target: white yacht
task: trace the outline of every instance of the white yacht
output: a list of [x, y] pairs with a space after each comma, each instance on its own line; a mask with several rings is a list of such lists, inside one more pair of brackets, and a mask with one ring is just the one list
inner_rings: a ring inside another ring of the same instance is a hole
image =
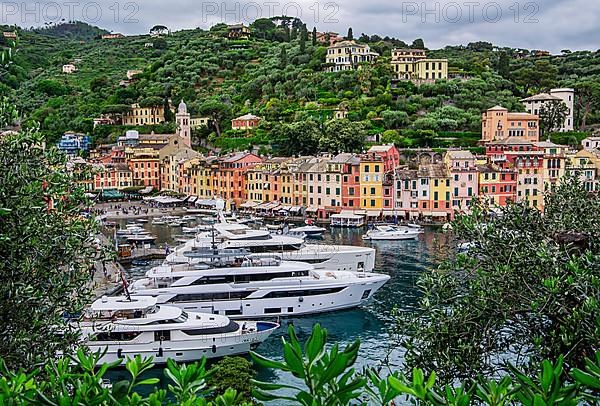
[[375, 228], [366, 232], [362, 237], [363, 240], [403, 240], [416, 239], [423, 231], [414, 228], [391, 225], [378, 225], [380, 226], [375, 226]]
[[326, 231], [326, 229], [322, 227], [319, 227], [311, 224], [309, 225], [301, 226], [299, 227], [295, 227], [288, 230], [291, 232], [295, 232], [302, 233], [306, 234], [307, 237], [322, 237], [323, 235]]
[[178, 306], [187, 311], [197, 311], [224, 315], [234, 318], [251, 318], [301, 315], [331, 311], [355, 307], [366, 301], [390, 279], [389, 275], [363, 272], [317, 270], [310, 264], [299, 262], [283, 261], [276, 256], [253, 255], [241, 256], [232, 256], [232, 261], [223, 261], [223, 256], [215, 254], [213, 258], [208, 254], [199, 264], [192, 266], [184, 264], [159, 266], [148, 271], [145, 278], [133, 282], [130, 288], [131, 295], [147, 295], [155, 297], [159, 303]]
[[262, 321], [243, 321], [235, 322], [224, 316], [213, 314], [189, 313], [178, 307], [159, 305], [154, 297], [119, 297], [104, 297], [95, 301], [73, 325], [81, 330], [84, 343], [91, 351], [106, 350], [100, 362], [110, 362], [140, 355], [144, 357], [153, 356], [155, 363], [164, 364], [169, 358], [181, 362], [200, 360], [203, 357], [212, 358], [246, 353], [255, 348], [279, 327], [278, 323]]
[[211, 248], [214, 244], [218, 249], [234, 248], [239, 249], [246, 249], [253, 253], [272, 253], [280, 255], [285, 261], [298, 261], [311, 263], [318, 269], [359, 272], [371, 272], [375, 265], [375, 249], [368, 247], [362, 247], [343, 245], [306, 244], [303, 238], [282, 234], [273, 234], [266, 230], [254, 230], [243, 224], [217, 223], [210, 232], [198, 234], [195, 238], [174, 249], [167, 257], [164, 264], [194, 264], [197, 260], [186, 255], [194, 250]]

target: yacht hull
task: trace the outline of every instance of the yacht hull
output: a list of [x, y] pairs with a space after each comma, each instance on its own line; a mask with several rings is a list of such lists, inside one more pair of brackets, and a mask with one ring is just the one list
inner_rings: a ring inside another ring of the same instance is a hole
[[[181, 339], [182, 333], [172, 332], [172, 339], [168, 341], [155, 341], [152, 332], [136, 342], [129, 342], [111, 343], [100, 345], [93, 343], [85, 344], [92, 352], [107, 350], [99, 362], [102, 363], [120, 360], [124, 363], [127, 358], [132, 358], [138, 355], [145, 357], [153, 357], [154, 364], [165, 364], [169, 358], [179, 362], [188, 362], [197, 361], [203, 358], [216, 358], [244, 354], [257, 348], [259, 344], [266, 340], [279, 326], [277, 323], [263, 322], [255, 322], [264, 326], [263, 331], [255, 331], [250, 333], [230, 335], [224, 334]], [[147, 336], [150, 339], [144, 340]]]
[[227, 285], [231, 288], [229, 292], [221, 287], [213, 286], [211, 292], [223, 297], [227, 293], [238, 292], [242, 289], [256, 290], [244, 299], [228, 299], [193, 301], [180, 301], [177, 296], [194, 295], [194, 287], [182, 289], [172, 288], [162, 289], [136, 290], [134, 295], [151, 295], [156, 297], [158, 302], [182, 308], [186, 311], [218, 314], [227, 316], [231, 319], [252, 319], [270, 317], [287, 317], [321, 313], [356, 307], [368, 301], [389, 279], [389, 275], [379, 274], [369, 274], [370, 276], [356, 282], [349, 283], [341, 281], [324, 284], [318, 284], [307, 281], [295, 280], [272, 286], [265, 284], [261, 287]]

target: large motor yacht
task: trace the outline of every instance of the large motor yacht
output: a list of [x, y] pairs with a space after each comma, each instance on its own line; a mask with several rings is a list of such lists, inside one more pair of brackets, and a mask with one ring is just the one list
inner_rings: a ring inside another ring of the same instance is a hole
[[149, 296], [131, 297], [120, 296], [118, 297], [103, 297], [95, 301], [73, 325], [81, 330], [84, 343], [91, 351], [106, 350], [100, 362], [111, 362], [140, 355], [146, 357], [152, 356], [156, 364], [166, 363], [168, 358], [182, 362], [246, 353], [255, 348], [279, 327], [278, 323], [263, 321], [233, 321], [222, 315], [187, 312], [176, 306], [157, 305], [157, 299]]
[[238, 249], [246, 249], [253, 253], [277, 253], [286, 261], [299, 261], [313, 264], [316, 269], [321, 269], [356, 272], [371, 272], [375, 265], [375, 249], [368, 247], [361, 247], [342, 245], [306, 244], [303, 239], [283, 234], [274, 234], [266, 230], [254, 230], [243, 224], [227, 223], [217, 223], [210, 232], [202, 233], [178, 247], [166, 258], [165, 264], [193, 264], [199, 261], [186, 255], [193, 251], [206, 249], [215, 245], [219, 249], [233, 248]]
[[195, 265], [184, 264], [159, 266], [147, 271], [146, 278], [135, 281], [131, 286], [132, 295], [146, 295], [155, 297], [159, 303], [178, 306], [187, 311], [197, 311], [224, 315], [234, 318], [255, 318], [269, 316], [287, 316], [317, 313], [355, 307], [366, 301], [389, 280], [389, 275], [363, 272], [335, 271], [315, 269], [313, 265], [304, 262], [284, 261], [275, 255], [256, 255], [237, 256], [231, 261], [224, 261], [222, 257], [216, 260], [203, 253], [203, 258], [199, 258]]

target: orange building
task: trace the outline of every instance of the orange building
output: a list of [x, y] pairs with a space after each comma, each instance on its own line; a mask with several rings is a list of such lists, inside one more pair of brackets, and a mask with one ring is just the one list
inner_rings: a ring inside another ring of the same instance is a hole
[[504, 169], [497, 165], [492, 163], [477, 166], [479, 174], [479, 194], [482, 198], [486, 199], [490, 205], [501, 206], [506, 206], [509, 201], [516, 201], [517, 185], [517, 179], [518, 173], [516, 169], [512, 168], [508, 168]]
[[246, 188], [245, 183], [246, 173], [249, 169], [262, 162], [261, 158], [253, 153], [245, 152], [228, 154], [218, 160], [218, 164], [213, 166], [212, 175], [212, 187], [214, 196], [219, 196], [224, 199], [228, 199], [238, 207], [244, 200], [246, 192]]
[[157, 190], [161, 190], [161, 178], [159, 152], [155, 149], [151, 148], [127, 149], [127, 163], [133, 175], [133, 185], [146, 187], [151, 186]]
[[524, 141], [535, 142], [539, 141], [539, 117], [533, 114], [517, 112], [508, 112], [508, 109], [500, 106], [495, 106], [482, 114], [482, 142], [502, 141], [508, 139], [516, 139]]
[[237, 130], [253, 129], [257, 127], [262, 119], [261, 117], [256, 116], [252, 114], [247, 114], [242, 116], [235, 118], [231, 120], [232, 129]]

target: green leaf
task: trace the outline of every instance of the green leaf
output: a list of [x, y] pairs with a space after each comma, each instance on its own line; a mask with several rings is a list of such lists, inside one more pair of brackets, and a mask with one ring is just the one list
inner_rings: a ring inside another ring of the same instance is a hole
[[600, 390], [600, 379], [590, 374], [579, 369], [575, 368], [571, 373], [574, 379], [579, 383], [589, 388], [596, 390]]

